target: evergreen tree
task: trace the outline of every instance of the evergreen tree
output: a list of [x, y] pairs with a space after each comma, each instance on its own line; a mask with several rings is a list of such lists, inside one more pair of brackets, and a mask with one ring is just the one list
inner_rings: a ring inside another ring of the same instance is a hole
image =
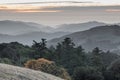
[[102, 70], [103, 69], [103, 65], [102, 56], [101, 57], [102, 51], [97, 47], [95, 48], [94, 48], [92, 52], [92, 56], [91, 61], [92, 59], [92, 64], [91, 65], [99, 70]]
[[63, 66], [67, 69], [68, 69], [68, 71], [70, 74], [71, 76], [73, 73], [73, 71], [75, 67], [82, 66], [84, 63], [85, 56], [84, 49], [80, 46], [76, 48], [74, 47], [75, 45], [70, 38], [66, 38], [62, 41], [64, 42], [58, 43], [57, 47], [56, 45], [56, 50], [57, 60], [58, 58], [57, 63]]
[[83, 48], [81, 47], [83, 46], [78, 46], [76, 49], [76, 54], [78, 55], [76, 55], [79, 60], [79, 64], [82, 65], [86, 65], [86, 55]]
[[33, 43], [32, 47], [34, 51], [33, 58], [35, 58], [36, 59], [45, 57], [45, 59], [47, 55], [48, 57], [47, 52], [48, 54], [48, 48], [46, 47], [46, 43], [47, 43], [46, 39], [41, 39], [41, 43], [40, 41], [39, 43], [34, 40], [33, 39], [34, 45]]
[[77, 69], [76, 67], [74, 71], [73, 78], [75, 80], [104, 80], [104, 77], [103, 77], [101, 72], [92, 67], [77, 67]]

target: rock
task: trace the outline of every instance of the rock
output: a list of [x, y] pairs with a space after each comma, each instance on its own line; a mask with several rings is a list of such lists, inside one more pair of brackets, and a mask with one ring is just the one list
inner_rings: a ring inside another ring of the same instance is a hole
[[64, 80], [62, 79], [49, 74], [41, 72], [42, 71], [37, 71], [25, 68], [23, 68], [15, 66], [4, 64], [0, 64], [0, 80]]

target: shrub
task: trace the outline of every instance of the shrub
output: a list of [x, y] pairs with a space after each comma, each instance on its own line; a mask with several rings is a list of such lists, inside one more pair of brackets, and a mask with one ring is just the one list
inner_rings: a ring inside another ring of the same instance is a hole
[[[109, 79], [109, 80], [120, 80], [120, 59], [119, 59], [115, 60], [115, 61], [111, 63], [111, 65], [107, 68], [105, 77], [106, 79], [107, 80]], [[108, 78], [112, 78], [110, 79]]]
[[103, 80], [103, 77], [101, 73], [95, 69], [91, 67], [79, 67], [75, 69], [73, 75], [73, 79], [76, 80]]
[[46, 59], [42, 58], [41, 58], [37, 60], [30, 60], [25, 63], [25, 67], [28, 68], [36, 70], [38, 70], [51, 74], [62, 78], [67, 80], [71, 80], [69, 75], [65, 69], [57, 66], [53, 61], [50, 61]]
[[12, 61], [10, 59], [6, 58], [0, 58], [0, 63], [11, 64], [12, 64]]

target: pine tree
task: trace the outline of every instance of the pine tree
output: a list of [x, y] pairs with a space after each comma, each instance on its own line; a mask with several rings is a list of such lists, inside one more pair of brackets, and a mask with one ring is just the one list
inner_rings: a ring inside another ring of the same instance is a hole
[[32, 47], [34, 51], [34, 55], [33, 56], [35, 59], [42, 58], [46, 56], [47, 56], [48, 50], [46, 46], [47, 41], [45, 41], [47, 40], [43, 38], [42, 38], [40, 43], [39, 41], [39, 43], [34, 40], [32, 41], [34, 42], [32, 46]]
[[101, 55], [102, 51], [97, 47], [93, 49], [92, 54], [92, 59], [91, 57], [92, 61], [92, 66], [97, 68], [98, 70], [102, 70], [103, 68], [102, 56]]

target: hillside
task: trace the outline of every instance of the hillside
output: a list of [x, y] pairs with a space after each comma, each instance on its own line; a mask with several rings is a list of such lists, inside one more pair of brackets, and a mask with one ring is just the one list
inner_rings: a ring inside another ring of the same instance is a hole
[[49, 45], [55, 45], [59, 42], [61, 42], [64, 38], [69, 37], [70, 37], [77, 46], [80, 45], [82, 45], [86, 50], [90, 50], [96, 47], [100, 47], [100, 49], [107, 50], [112, 50], [119, 49], [120, 47], [119, 48], [120, 44], [120, 26], [114, 25], [110, 25], [112, 26], [101, 26], [89, 29], [90, 30], [81, 31], [73, 33], [69, 35], [64, 36], [59, 38], [53, 39], [49, 41]]
[[57, 26], [58, 28], [55, 30], [59, 31], [70, 32], [74, 32], [87, 30], [94, 27], [98, 26], [102, 26], [107, 24], [105, 23], [95, 21], [91, 21], [91, 22], [80, 23], [72, 24], [65, 24]]
[[57, 77], [53, 76], [49, 74], [38, 71], [30, 70], [31, 69], [22, 68], [18, 67], [5, 64], [0, 64], [0, 80], [64, 80]]
[[4, 21], [0, 21], [0, 33], [3, 34], [15, 35], [22, 34], [35, 31], [46, 31], [47, 33], [48, 30], [52, 30], [52, 28], [50, 27], [35, 23], [29, 22], [15, 21], [10, 20], [6, 20]]
[[13, 42], [17, 41], [24, 44], [29, 45], [30, 45], [34, 42], [32, 41], [35, 40], [39, 42], [40, 40], [41, 42], [41, 38], [44, 38], [48, 40], [55, 38], [58, 38], [64, 35], [66, 35], [70, 33], [68, 32], [60, 32], [50, 33], [38, 31], [34, 32], [30, 32], [25, 34], [17, 35], [12, 35], [0, 34], [0, 43], [6, 42], [4, 43], [9, 42]]
[[49, 33], [53, 32], [51, 33], [56, 32], [73, 32], [86, 30], [92, 28], [96, 26], [100, 26], [105, 25], [105, 23], [93, 21], [94, 22], [89, 22], [74, 24], [65, 24], [56, 26], [56, 28], [51, 27], [49, 26], [45, 26], [37, 23], [29, 22], [17, 21], [7, 20], [3, 20], [5, 21], [0, 21], [0, 34], [4, 34], [15, 35], [24, 34], [28, 33], [41, 31], [42, 32], [51, 32]]

